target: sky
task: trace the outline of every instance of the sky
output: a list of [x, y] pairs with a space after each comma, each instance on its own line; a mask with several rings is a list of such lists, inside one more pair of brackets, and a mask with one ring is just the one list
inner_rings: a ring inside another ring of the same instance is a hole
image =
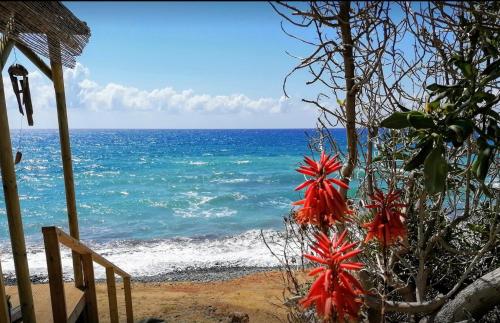
[[[305, 85], [306, 75], [299, 75], [291, 80], [287, 88], [290, 98], [285, 98], [282, 88], [283, 79], [298, 61], [286, 54], [305, 55], [310, 49], [284, 34], [280, 27], [281, 17], [265, 2], [63, 2], [74, 14], [89, 25], [92, 35], [75, 68], [65, 70], [65, 84], [70, 128], [314, 128], [317, 115], [315, 108], [300, 101], [302, 97], [314, 96], [314, 92]], [[35, 128], [58, 128], [52, 84], [18, 51], [10, 56], [6, 66], [16, 62], [26, 66], [30, 72], [30, 84], [34, 110]], [[3, 73], [11, 128], [27, 127], [27, 123], [18, 112], [5, 67]]]

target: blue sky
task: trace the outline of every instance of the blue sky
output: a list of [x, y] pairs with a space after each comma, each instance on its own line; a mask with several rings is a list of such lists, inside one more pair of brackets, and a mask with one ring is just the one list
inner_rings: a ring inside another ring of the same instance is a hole
[[[280, 18], [266, 2], [72, 2], [63, 2], [71, 11], [90, 26], [93, 34], [75, 69], [65, 72], [70, 124], [72, 128], [293, 128], [314, 127], [317, 113], [314, 108], [299, 102], [301, 97], [314, 95], [306, 87], [304, 77], [299, 75], [291, 81], [288, 88], [291, 100], [283, 99], [282, 80], [296, 62], [284, 52], [289, 51], [298, 55], [306, 53], [307, 49], [281, 31]], [[36, 128], [57, 128], [53, 99], [50, 95], [50, 85], [39, 73], [33, 72], [32, 81]], [[18, 120], [12, 95], [7, 93], [10, 117]], [[17, 51], [18, 62], [35, 71], [30, 63]], [[17, 120], [10, 126], [16, 128]], [[5, 80], [6, 88], [11, 85]], [[13, 62], [12, 56], [8, 64]]]

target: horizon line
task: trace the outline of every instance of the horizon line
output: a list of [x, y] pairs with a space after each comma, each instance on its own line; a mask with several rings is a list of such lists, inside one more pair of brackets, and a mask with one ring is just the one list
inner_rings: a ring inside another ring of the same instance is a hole
[[[70, 132], [72, 130], [316, 130], [319, 128], [307, 128], [302, 128], [69, 128]], [[10, 128], [10, 130], [22, 131], [27, 130], [27, 131], [36, 130], [60, 130], [57, 128]], [[336, 127], [334, 128], [327, 128], [330, 129], [344, 129], [346, 128]]]

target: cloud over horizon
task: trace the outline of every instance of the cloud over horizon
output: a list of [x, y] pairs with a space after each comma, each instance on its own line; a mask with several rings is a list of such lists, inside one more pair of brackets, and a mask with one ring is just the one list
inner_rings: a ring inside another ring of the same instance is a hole
[[[302, 104], [299, 100], [287, 99], [283, 96], [276, 98], [265, 97], [251, 98], [242, 93], [215, 95], [196, 93], [193, 89], [178, 90], [170, 86], [149, 90], [145, 90], [112, 82], [103, 86], [92, 80], [90, 70], [78, 62], [74, 69], [65, 69], [64, 73], [67, 104], [71, 127], [76, 128], [252, 128], [314, 127], [316, 113], [312, 107]], [[33, 103], [35, 124], [37, 128], [52, 128], [57, 127], [54, 92], [51, 82], [37, 70], [29, 74], [31, 94]], [[17, 104], [8, 76], [4, 75], [4, 85], [10, 119], [18, 119]], [[16, 128], [17, 122], [11, 122], [11, 127]]]

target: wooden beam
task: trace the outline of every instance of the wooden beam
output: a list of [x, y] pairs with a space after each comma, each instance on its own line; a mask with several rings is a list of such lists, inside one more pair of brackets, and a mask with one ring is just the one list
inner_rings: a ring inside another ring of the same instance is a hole
[[[46, 242], [46, 253], [51, 252], [59, 252], [59, 248], [51, 247], [54, 245], [62, 244], [81, 256], [84, 278], [84, 284], [82, 288], [85, 292], [86, 305], [85, 316], [85, 321], [94, 322], [96, 317], [97, 305], [92, 305], [98, 303], [94, 300], [95, 296], [95, 284], [93, 266], [93, 261], [106, 268], [106, 278], [111, 322], [119, 322], [118, 312], [115, 273], [123, 277], [124, 287], [127, 322], [133, 322], [131, 287], [130, 275], [109, 261], [63, 231], [55, 226], [41, 228], [47, 242], [48, 237], [52, 237], [52, 242], [50, 245]], [[49, 257], [47, 257], [49, 272], [49, 283], [52, 284], [52, 279], [62, 285], [62, 268], [59, 274], [51, 268], [60, 268], [49, 264]], [[60, 254], [55, 254], [52, 258], [60, 260]], [[53, 278], [51, 278], [50, 273], [54, 273]], [[51, 286], [51, 297], [52, 295], [52, 285]], [[57, 238], [53, 238], [54, 234]], [[76, 316], [70, 313], [70, 315]]]
[[56, 227], [50, 227], [55, 229], [58, 235], [59, 242], [79, 254], [91, 254], [94, 261], [100, 265], [106, 268], [112, 267], [115, 273], [123, 277], [131, 277], [128, 273], [124, 271], [117, 266], [89, 248], [81, 242], [75, 239], [60, 229]]
[[22, 44], [16, 41], [15, 45], [34, 65], [50, 79], [52, 80], [52, 72], [49, 66], [35, 53], [29, 48]]
[[[49, 51], [52, 57], [50, 61], [51, 65], [53, 83], [55, 92], [58, 118], [60, 143], [61, 147], [61, 154], [63, 167], [67, 208], [70, 234], [74, 238], [79, 240], [79, 233], [75, 191], [71, 153], [65, 94], [63, 72], [60, 56], [60, 46], [57, 40], [49, 41]], [[82, 270], [80, 257], [77, 253], [73, 252], [73, 262], [75, 285], [80, 288], [83, 284]], [[53, 59], [58, 56], [60, 59]]]
[[[0, 265], [0, 318], [0, 322], [9, 322], [9, 311], [7, 305], [7, 298], [5, 292], [5, 288], [1, 266], [1, 262]], [[0, 51], [1, 55], [0, 62], [0, 78], [1, 76], [1, 72], [5, 63], [6, 62], [12, 48], [12, 42], [7, 41], [5, 37], [2, 37], [0, 44]]]
[[95, 282], [93, 265], [92, 256], [91, 254], [81, 254], [84, 276], [85, 295], [86, 305], [86, 317], [89, 322], [94, 323], [99, 321], [98, 316], [98, 312], [97, 303]]
[[127, 323], [132, 323], [134, 322], [133, 315], [132, 298], [131, 293], [131, 282], [130, 277], [124, 277], [123, 279], [124, 289], [125, 299], [126, 313], [126, 317]]
[[9, 322], [9, 309], [7, 305], [7, 298], [5, 292], [5, 287], [4, 283], [2, 270], [1, 265], [1, 261], [0, 263], [0, 322]]
[[67, 313], [65, 293], [64, 287], [62, 266], [61, 259], [59, 242], [56, 230], [52, 227], [44, 227], [42, 229], [44, 240], [48, 274], [52, 311], [53, 321], [54, 323], [61, 322], [66, 322], [67, 318]]
[[83, 296], [77, 304], [74, 309], [72, 313], [69, 314], [67, 322], [70, 323], [83, 322], [80, 320], [81, 316], [81, 315], [85, 308], [86, 302], [85, 296], [83, 294]]
[[107, 269], [106, 267], [106, 278], [108, 298], [109, 307], [110, 315], [110, 322], [113, 323], [117, 323], [119, 322], [118, 311], [117, 299], [116, 286], [115, 276], [114, 271], [112, 267], [108, 267]]
[[0, 73], [5, 65], [11, 51], [14, 45], [14, 41], [3, 36], [0, 41]]
[[[26, 247], [20, 207], [14, 163], [7, 111], [3, 82], [3, 78], [0, 76], [0, 163], [7, 216], [11, 241], [12, 250], [20, 301], [23, 318], [23, 322], [29, 323], [36, 322], [28, 263], [27, 258]], [[9, 51], [7, 46], [0, 54], [2, 58], [5, 56], [5, 50]]]

